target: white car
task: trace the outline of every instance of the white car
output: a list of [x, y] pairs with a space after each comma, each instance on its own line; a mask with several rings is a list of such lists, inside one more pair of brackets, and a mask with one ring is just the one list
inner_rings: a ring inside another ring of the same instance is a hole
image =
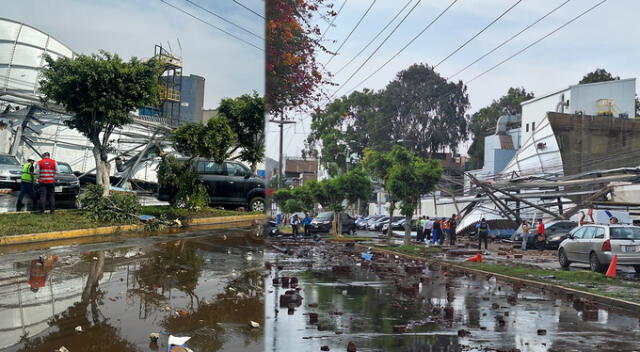
[[621, 224], [590, 224], [575, 228], [569, 233], [567, 238], [560, 245], [558, 251], [559, 264], [564, 268], [568, 268], [571, 263], [582, 263], [589, 264], [592, 271], [600, 272], [604, 272], [612, 260], [614, 256], [618, 256], [618, 264], [633, 266], [636, 272], [640, 272], [640, 227], [631, 225]]

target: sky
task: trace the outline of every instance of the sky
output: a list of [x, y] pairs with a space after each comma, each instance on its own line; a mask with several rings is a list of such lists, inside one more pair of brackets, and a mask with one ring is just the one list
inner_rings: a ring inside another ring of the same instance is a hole
[[[468, 113], [473, 113], [506, 93], [509, 87], [523, 87], [539, 96], [576, 84], [585, 74], [598, 68], [603, 68], [622, 78], [635, 78], [639, 76], [640, 45], [636, 43], [640, 33], [637, 15], [640, 11], [640, 0], [609, 0], [569, 25], [487, 74], [467, 84], [471, 107]], [[415, 63], [436, 64], [473, 36], [518, 0], [459, 0], [429, 29], [397, 57], [359, 88], [382, 89], [400, 71]], [[513, 9], [465, 47], [435, 69], [445, 78], [461, 69], [566, 0], [522, 0]], [[453, 79], [465, 82], [540, 38], [601, 0], [572, 0], [509, 43]], [[337, 95], [347, 94], [358, 83], [384, 63], [450, 4], [452, 0], [423, 0], [398, 29], [353, 79]], [[355, 56], [393, 17], [409, 0], [377, 0], [360, 25], [327, 67], [328, 71], [335, 72]], [[334, 25], [325, 33], [325, 45], [333, 51], [339, 47], [373, 0], [347, 0], [342, 12], [335, 18]], [[310, 118], [304, 115], [291, 114], [299, 122], [285, 127], [285, 155], [300, 156], [305, 135], [309, 132]], [[397, 20], [366, 50], [352, 63], [331, 80], [341, 85], [367, 58], [417, 0], [414, 0]], [[278, 159], [278, 128], [274, 123], [268, 126], [267, 156]], [[320, 64], [330, 60], [327, 54], [318, 57]], [[333, 0], [337, 11], [344, 0]], [[323, 31], [329, 23], [323, 22], [319, 26]], [[470, 142], [462, 144], [463, 155]], [[331, 93], [337, 88], [328, 86], [327, 91]]]
[[[127, 59], [133, 56], [141, 58], [154, 56], [154, 44], [161, 44], [166, 48], [170, 46], [174, 54], [183, 57], [183, 75], [193, 74], [205, 77], [205, 94], [204, 109], [215, 108], [222, 98], [238, 96], [255, 90], [264, 95], [264, 52], [241, 42], [234, 38], [198, 21], [158, 0], [19, 0], [3, 0], [0, 16], [30, 25], [56, 38], [77, 53], [89, 54], [104, 50], [115, 53]], [[255, 33], [260, 37], [264, 37], [264, 20], [229, 0], [191, 0], [196, 3]], [[264, 41], [242, 31], [183, 0], [164, 0], [261, 48], [264, 48]], [[264, 2], [260, 0], [238, 0], [243, 4], [257, 12], [263, 14]]]

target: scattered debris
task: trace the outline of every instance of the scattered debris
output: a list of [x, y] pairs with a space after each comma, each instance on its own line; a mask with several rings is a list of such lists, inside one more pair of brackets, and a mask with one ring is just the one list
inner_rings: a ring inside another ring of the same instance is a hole
[[256, 322], [252, 321], [250, 321], [250, 326], [254, 328], [259, 328], [260, 326], [260, 324]]
[[83, 331], [83, 330], [82, 326], [76, 326], [75, 328], [75, 332], [78, 333], [82, 333]]

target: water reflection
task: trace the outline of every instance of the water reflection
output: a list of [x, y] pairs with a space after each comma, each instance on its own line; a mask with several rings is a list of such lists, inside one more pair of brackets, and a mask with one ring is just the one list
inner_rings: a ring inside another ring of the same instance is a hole
[[[64, 346], [71, 351], [135, 351], [166, 350], [167, 335], [193, 336], [187, 345], [196, 351], [233, 351], [239, 348], [249, 351], [263, 350], [262, 329], [249, 327], [249, 320], [263, 323], [263, 292], [259, 266], [262, 259], [261, 244], [252, 242], [245, 232], [231, 233], [225, 230], [228, 239], [223, 239], [222, 232], [207, 231], [194, 238], [155, 243], [150, 239], [143, 245], [129, 246], [125, 243], [108, 249], [72, 252], [64, 251], [57, 259], [45, 258], [44, 264], [38, 259], [23, 258], [12, 262], [0, 262], [0, 299], [0, 349], [4, 348], [8, 351], [51, 351]], [[157, 344], [150, 344], [148, 336], [154, 331], [162, 334]], [[75, 331], [79, 325], [83, 332]]]
[[[523, 352], [552, 351], [631, 351], [640, 349], [640, 330], [637, 317], [600, 309], [593, 313], [584, 308], [576, 309], [566, 300], [546, 295], [542, 290], [510, 285], [483, 277], [468, 276], [443, 271], [438, 268], [425, 268], [413, 274], [407, 272], [415, 269], [418, 264], [399, 262], [393, 259], [378, 258], [375, 270], [354, 259], [358, 257], [342, 253], [342, 247], [315, 247], [307, 256], [301, 248], [292, 256], [276, 252], [267, 252], [266, 261], [273, 262], [271, 274], [267, 279], [265, 340], [269, 351], [316, 351], [326, 345], [332, 350], [345, 350], [349, 342], [354, 343], [358, 351], [452, 351], [519, 350]], [[293, 288], [281, 285], [280, 277], [297, 277], [299, 284], [299, 292], [304, 302], [291, 313], [291, 305], [283, 306], [280, 298]]]

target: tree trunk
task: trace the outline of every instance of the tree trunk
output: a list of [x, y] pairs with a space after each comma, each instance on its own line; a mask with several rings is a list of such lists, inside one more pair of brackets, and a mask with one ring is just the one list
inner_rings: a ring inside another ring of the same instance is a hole
[[342, 229], [341, 212], [335, 211], [334, 210], [334, 214], [333, 229], [334, 233], [333, 235], [337, 237], [341, 237], [342, 233]]
[[389, 241], [392, 237], [392, 231], [391, 224], [395, 208], [395, 202], [390, 202], [389, 215], [388, 227], [387, 232], [387, 234]]
[[109, 195], [110, 177], [110, 164], [108, 161], [108, 156], [106, 152], [102, 152], [99, 147], [94, 146], [93, 151], [95, 161], [96, 165], [96, 184], [103, 186], [103, 196], [105, 197]]
[[406, 214], [405, 217], [406, 221], [405, 222], [405, 230], [404, 243], [405, 245], [409, 245], [411, 242], [411, 224], [412, 214]]

